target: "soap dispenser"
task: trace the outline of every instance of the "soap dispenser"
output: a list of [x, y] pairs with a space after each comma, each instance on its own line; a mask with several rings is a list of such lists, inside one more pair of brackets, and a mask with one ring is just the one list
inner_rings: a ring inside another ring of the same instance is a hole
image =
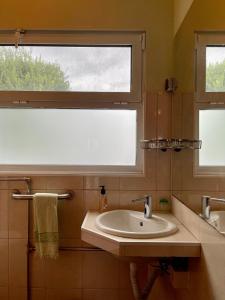
[[100, 212], [102, 212], [106, 210], [108, 205], [107, 200], [106, 192], [104, 184], [103, 186], [99, 186], [101, 187], [100, 194], [100, 203], [99, 208]]

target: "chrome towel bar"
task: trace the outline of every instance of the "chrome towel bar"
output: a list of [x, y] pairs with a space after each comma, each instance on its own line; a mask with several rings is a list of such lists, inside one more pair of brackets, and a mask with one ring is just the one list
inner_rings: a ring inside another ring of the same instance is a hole
[[[60, 246], [59, 249], [61, 251], [72, 251], [76, 252], [74, 251], [83, 252], [89, 252], [104, 251], [103, 249], [94, 247], [78, 247], [74, 246], [76, 247], [71, 246], [67, 247], [69, 246]], [[29, 252], [33, 252], [37, 250], [36, 249], [34, 246], [29, 246], [31, 247], [28, 247]]]
[[[35, 195], [29, 194], [25, 194], [13, 193], [12, 196], [13, 199], [20, 200], [32, 200], [34, 196]], [[73, 195], [73, 193], [71, 192], [70, 192], [63, 194], [59, 194], [58, 196], [58, 200], [68, 199], [72, 199]]]
[[0, 177], [0, 181], [26, 181], [24, 182], [28, 181], [31, 181], [31, 178], [27, 177]]

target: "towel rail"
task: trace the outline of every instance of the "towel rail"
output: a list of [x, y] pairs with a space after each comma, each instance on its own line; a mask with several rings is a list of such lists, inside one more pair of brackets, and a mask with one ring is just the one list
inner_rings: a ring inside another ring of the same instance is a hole
[[31, 178], [29, 177], [0, 177], [0, 181], [31, 181]]
[[[20, 200], [32, 200], [34, 196], [33, 194], [25, 194], [13, 193], [12, 196], [13, 199]], [[71, 199], [73, 197], [73, 193], [71, 192], [70, 192], [63, 194], [59, 194], [58, 196], [58, 200], [69, 199]]]
[[[71, 247], [65, 246], [60, 246], [59, 249], [61, 251], [66, 251], [77, 252], [75, 251], [82, 252], [89, 252], [104, 251], [104, 250], [100, 248], [90, 247], [78, 247], [74, 246], [76, 247], [70, 246]], [[36, 250], [36, 248], [32, 246], [31, 246], [28, 248], [29, 252], [35, 252]]]

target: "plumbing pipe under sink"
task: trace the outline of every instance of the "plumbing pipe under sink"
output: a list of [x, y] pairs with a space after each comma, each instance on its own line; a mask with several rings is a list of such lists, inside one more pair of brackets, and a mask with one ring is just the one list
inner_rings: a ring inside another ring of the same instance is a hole
[[130, 279], [133, 292], [133, 293], [135, 300], [147, 300], [149, 295], [150, 294], [156, 280], [160, 274], [161, 273], [160, 269], [156, 268], [151, 268], [151, 271], [148, 276], [147, 281], [142, 291], [140, 287], [139, 288], [137, 272], [138, 274], [138, 268], [137, 263], [131, 262], [130, 265]]
[[130, 279], [133, 292], [134, 299], [137, 300], [147, 300], [151, 292], [157, 278], [162, 275], [170, 275], [169, 269], [176, 271], [183, 272], [187, 272], [188, 270], [188, 258], [184, 257], [172, 257], [170, 258], [161, 258], [153, 260], [151, 264], [148, 263], [148, 277], [145, 284], [143, 289], [140, 288], [138, 281], [138, 265], [135, 261], [130, 262]]

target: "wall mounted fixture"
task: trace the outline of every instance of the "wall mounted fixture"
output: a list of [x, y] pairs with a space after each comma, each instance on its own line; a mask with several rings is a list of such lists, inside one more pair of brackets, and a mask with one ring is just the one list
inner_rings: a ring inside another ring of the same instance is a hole
[[177, 84], [177, 80], [174, 78], [167, 78], [165, 81], [165, 91], [168, 93], [174, 93], [176, 90], [178, 86]]
[[[12, 195], [12, 198], [18, 200], [33, 200], [34, 195], [30, 194], [20, 194], [20, 192], [16, 190]], [[62, 194], [58, 194], [58, 200], [68, 199], [72, 199], [73, 197], [73, 192], [69, 191], [69, 192]]]
[[201, 149], [202, 141], [200, 140], [179, 139], [177, 139], [173, 138], [171, 139], [159, 139], [141, 140], [140, 142], [141, 148], [144, 149], [148, 150], [155, 149], [159, 149], [164, 152], [168, 150], [169, 149], [173, 150], [177, 152], [181, 151], [183, 149], [190, 149], [194, 150], [197, 149]]

